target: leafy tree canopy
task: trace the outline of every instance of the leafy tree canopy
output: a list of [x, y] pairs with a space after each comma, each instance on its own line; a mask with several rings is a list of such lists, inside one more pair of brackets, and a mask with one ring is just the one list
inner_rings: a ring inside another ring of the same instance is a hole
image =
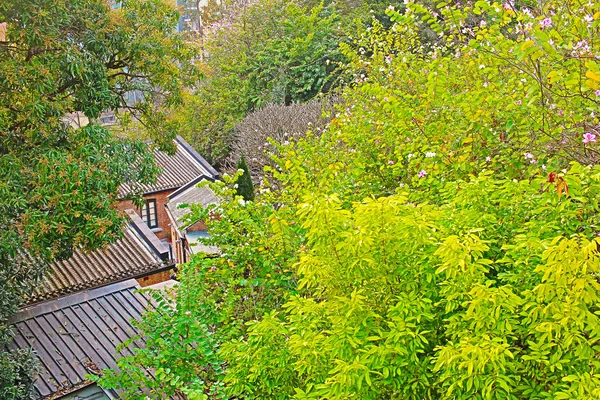
[[[429, 7], [411, 2], [400, 12], [390, 8], [387, 12], [394, 26], [375, 24], [343, 48], [354, 74], [354, 84], [345, 91], [345, 102], [325, 132], [280, 148], [271, 172], [282, 184], [278, 191], [262, 186], [254, 203], [240, 203], [228, 177], [214, 189], [222, 188], [221, 219], [210, 221], [213, 240], [223, 251], [217, 259], [196, 258], [183, 268], [176, 302], [169, 315], [179, 317], [176, 339], [160, 330], [143, 330], [160, 345], [150, 350], [120, 360], [122, 368], [162, 367], [166, 375], [150, 380], [157, 393], [185, 392], [196, 398], [356, 399], [588, 399], [600, 397], [598, 342], [600, 338], [598, 221], [600, 181], [597, 146], [600, 96], [599, 43], [600, 14], [593, 4], [552, 0], [541, 3], [485, 2]], [[174, 344], [183, 338], [215, 343], [209, 352], [190, 345], [185, 351]], [[201, 353], [191, 367], [177, 363], [191, 348]], [[108, 372], [103, 384], [124, 385], [120, 375]], [[441, 40], [425, 44], [421, 41], [425, 26]]]
[[202, 65], [205, 76], [178, 116], [184, 129], [183, 133], [210, 161], [218, 163], [228, 156], [233, 139], [233, 128], [247, 113], [259, 109], [268, 103], [285, 104], [307, 101], [322, 93], [327, 93], [338, 85], [338, 67], [343, 58], [337, 47], [344, 31], [334, 7], [327, 8], [320, 5], [312, 7], [304, 6], [295, 1], [271, 0], [262, 0], [255, 2], [233, 2], [220, 21], [211, 25], [206, 29], [203, 44], [206, 53]]
[[[179, 103], [183, 84], [188, 84], [195, 67], [189, 63], [194, 53], [172, 32], [178, 16], [172, 7], [160, 0], [127, 0], [119, 2], [119, 8], [111, 8], [108, 2], [100, 0], [7, 0], [0, 3], [0, 22], [3, 26], [0, 42], [0, 251], [0, 349], [10, 338], [6, 319], [17, 309], [21, 297], [30, 292], [43, 272], [43, 264], [52, 259], [68, 257], [76, 246], [93, 249], [119, 237], [124, 219], [115, 208], [118, 188], [123, 183], [149, 183], [157, 172], [146, 144], [113, 137], [106, 129], [94, 123], [81, 128], [73, 128], [64, 119], [70, 113], [80, 112], [93, 121], [105, 110], [119, 110], [135, 116], [146, 126], [157, 144], [169, 151], [174, 127], [164, 116], [166, 111]], [[32, 368], [24, 364], [24, 354], [0, 353], [0, 398], [28, 398], [30, 379], [22, 374], [31, 374]], [[133, 92], [139, 94], [140, 101], [133, 103], [126, 99]], [[26, 262], [25, 251], [37, 261]]]

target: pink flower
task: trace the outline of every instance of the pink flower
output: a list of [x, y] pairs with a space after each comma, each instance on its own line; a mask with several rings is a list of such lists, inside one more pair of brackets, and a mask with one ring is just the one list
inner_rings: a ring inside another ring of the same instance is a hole
[[418, 172], [417, 176], [420, 178], [424, 178], [427, 174], [428, 173], [424, 170], [422, 170]]
[[515, 102], [515, 104], [520, 106], [522, 103], [522, 102], [523, 101], [519, 100]]
[[599, 89], [594, 92], [597, 97], [600, 97], [600, 89]]
[[534, 159], [534, 155], [532, 153], [528, 152], [526, 152], [525, 154], [524, 152], [524, 157], [527, 159]]
[[542, 29], [549, 28], [552, 26], [552, 19], [548, 17], [546, 18], [544, 18], [541, 22], [540, 20], [540, 25]]
[[592, 133], [585, 133], [583, 136], [583, 140], [581, 141], [585, 144], [592, 142], [596, 142], [596, 135]]
[[393, 160], [389, 160], [388, 163], [390, 165], [394, 165], [394, 161]]
[[507, 1], [502, 4], [503, 8], [508, 9], [512, 9], [514, 4], [514, 2], [512, 1]]

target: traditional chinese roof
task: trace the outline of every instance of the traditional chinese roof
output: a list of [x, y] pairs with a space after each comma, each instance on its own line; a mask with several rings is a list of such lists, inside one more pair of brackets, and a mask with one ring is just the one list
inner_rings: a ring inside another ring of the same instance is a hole
[[[203, 175], [213, 179], [218, 177], [219, 173], [197, 152], [182, 138], [179, 136], [175, 139], [176, 149], [175, 154], [169, 155], [157, 149], [154, 150], [155, 161], [162, 171], [154, 183], [141, 186], [143, 193], [148, 194], [168, 190], [178, 189], [199, 176]], [[129, 185], [122, 185], [119, 191], [120, 198], [122, 198], [129, 194], [134, 189]]]
[[[9, 349], [20, 349], [33, 348], [39, 360], [40, 368], [35, 384], [35, 399], [52, 399], [57, 398], [92, 384], [85, 376], [89, 374], [97, 373], [106, 368], [115, 368], [117, 357], [131, 354], [130, 350], [126, 349], [116, 352], [117, 345], [135, 336], [137, 332], [130, 322], [133, 318], [138, 320], [149, 303], [147, 298], [136, 291], [139, 287], [134, 279], [74, 294], [23, 309], [9, 321], [15, 334], [13, 341], [8, 345]], [[145, 344], [139, 339], [134, 346], [139, 347]]]
[[169, 259], [169, 250], [146, 225], [133, 210], [127, 211], [132, 221], [123, 227], [123, 237], [106, 248], [87, 253], [81, 250], [75, 251], [72, 257], [63, 261], [57, 261], [50, 264], [42, 282], [27, 300], [29, 304], [55, 298], [76, 292], [144, 275], [164, 269], [172, 267], [172, 263]]

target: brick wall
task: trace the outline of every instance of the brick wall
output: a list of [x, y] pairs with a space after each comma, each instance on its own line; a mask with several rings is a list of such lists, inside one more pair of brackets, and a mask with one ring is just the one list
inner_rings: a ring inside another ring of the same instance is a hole
[[145, 287], [151, 285], [159, 283], [164, 282], [170, 279], [173, 270], [167, 270], [150, 275], [140, 278], [136, 278], [137, 282], [141, 287]]
[[204, 231], [207, 230], [207, 227], [204, 221], [199, 221], [191, 225], [187, 228], [186, 229], [187, 232]]
[[176, 229], [172, 225], [171, 229], [172, 247], [173, 257], [176, 264], [181, 264], [183, 259], [183, 251], [181, 241], [181, 239]]
[[[175, 190], [168, 190], [147, 195], [144, 196], [144, 199], [148, 200], [152, 199], [156, 200], [157, 211], [158, 227], [162, 231], [153, 230], [159, 239], [166, 239], [170, 241], [171, 237], [170, 221], [165, 206], [168, 201], [167, 196]], [[129, 209], [134, 209], [140, 216], [140, 209], [134, 206], [130, 200], [122, 200], [118, 202], [117, 208], [122, 211]]]

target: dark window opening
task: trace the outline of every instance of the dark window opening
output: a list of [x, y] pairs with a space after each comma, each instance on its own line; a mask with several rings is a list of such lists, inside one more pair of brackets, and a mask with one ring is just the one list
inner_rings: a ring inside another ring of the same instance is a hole
[[147, 200], [145, 206], [142, 208], [141, 213], [142, 220], [147, 224], [149, 228], [158, 228], [157, 210], [156, 205], [156, 200], [152, 199], [151, 200]]

